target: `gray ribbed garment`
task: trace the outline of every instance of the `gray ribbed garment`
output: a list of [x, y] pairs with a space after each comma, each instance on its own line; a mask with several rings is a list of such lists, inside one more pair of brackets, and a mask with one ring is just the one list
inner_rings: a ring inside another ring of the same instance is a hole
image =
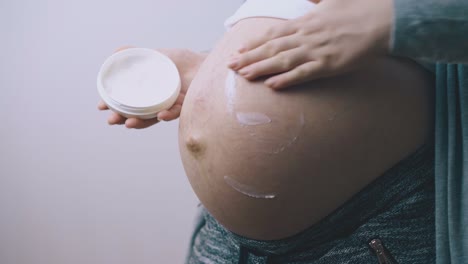
[[187, 260], [187, 264], [212, 263], [221, 264], [225, 263], [254, 264], [269, 263], [300, 264], [311, 263], [324, 264], [379, 263], [376, 254], [368, 247], [371, 240], [377, 238], [382, 241], [387, 251], [398, 263], [425, 264], [435, 263], [434, 212], [434, 153], [432, 145], [425, 145], [390, 169], [354, 196], [343, 205], [321, 221], [301, 233], [285, 239], [273, 241], [258, 241], [239, 236], [225, 229], [201, 206], [202, 212], [193, 235]]

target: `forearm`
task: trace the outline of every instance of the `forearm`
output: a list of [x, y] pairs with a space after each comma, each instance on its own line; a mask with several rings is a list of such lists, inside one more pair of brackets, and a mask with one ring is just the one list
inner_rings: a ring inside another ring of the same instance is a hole
[[198, 71], [198, 70], [210, 53], [210, 51], [205, 51], [201, 52], [198, 52], [197, 55], [197, 64], [195, 68], [194, 66], [195, 71], [193, 75], [193, 79], [194, 78]]
[[200, 67], [203, 63], [209, 54], [208, 52], [194, 52], [192, 55], [187, 57], [186, 59], [188, 60], [192, 60], [191, 65], [188, 71], [187, 76], [189, 83], [194, 79], [197, 74]]
[[393, 27], [391, 48], [393, 54], [428, 61], [439, 61], [457, 63], [468, 63], [468, 0], [420, 0], [416, 1], [410, 0], [394, 0], [394, 27]]
[[157, 49], [161, 52], [170, 58], [174, 62], [178, 69], [182, 79], [183, 85], [187, 85], [187, 88], [195, 76], [197, 74], [198, 70], [208, 55], [210, 53], [204, 52], [197, 52], [187, 49]]

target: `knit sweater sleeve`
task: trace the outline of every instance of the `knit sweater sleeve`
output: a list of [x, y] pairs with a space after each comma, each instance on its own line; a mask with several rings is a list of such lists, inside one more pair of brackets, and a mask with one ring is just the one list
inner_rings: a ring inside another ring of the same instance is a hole
[[392, 54], [407, 57], [424, 61], [454, 63], [468, 63], [468, 0], [394, 0], [394, 26], [392, 30], [391, 47]]

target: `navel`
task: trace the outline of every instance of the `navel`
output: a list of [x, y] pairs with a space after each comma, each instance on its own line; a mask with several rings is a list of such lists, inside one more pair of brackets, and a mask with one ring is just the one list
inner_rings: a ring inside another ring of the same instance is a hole
[[205, 145], [200, 138], [200, 137], [192, 135], [189, 135], [186, 140], [185, 143], [185, 145], [187, 149], [191, 154], [193, 156], [196, 158], [198, 158], [202, 156], [204, 154], [206, 147]]

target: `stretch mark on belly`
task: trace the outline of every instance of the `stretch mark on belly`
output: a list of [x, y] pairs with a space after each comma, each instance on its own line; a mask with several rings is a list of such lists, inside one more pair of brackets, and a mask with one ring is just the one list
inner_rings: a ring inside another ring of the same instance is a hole
[[296, 142], [304, 126], [305, 122], [303, 113], [301, 113], [298, 118], [298, 126], [293, 128], [289, 131], [291, 136], [290, 135], [290, 139], [286, 141], [286, 143], [281, 146], [272, 153], [277, 154], [283, 151], [288, 148]]
[[276, 197], [276, 195], [275, 194], [267, 193], [263, 193], [258, 191], [254, 188], [253, 187], [239, 182], [228, 176], [224, 176], [224, 179], [227, 184], [235, 190], [245, 195], [253, 198], [266, 199], [272, 199]]
[[227, 105], [229, 113], [233, 113], [234, 109], [234, 100], [236, 92], [236, 78], [237, 73], [232, 70], [229, 70], [227, 74], [226, 80], [225, 83], [225, 92], [227, 99]]
[[261, 125], [271, 123], [271, 118], [266, 115], [262, 113], [254, 112], [237, 112], [236, 115], [237, 121], [242, 125], [250, 126]]

